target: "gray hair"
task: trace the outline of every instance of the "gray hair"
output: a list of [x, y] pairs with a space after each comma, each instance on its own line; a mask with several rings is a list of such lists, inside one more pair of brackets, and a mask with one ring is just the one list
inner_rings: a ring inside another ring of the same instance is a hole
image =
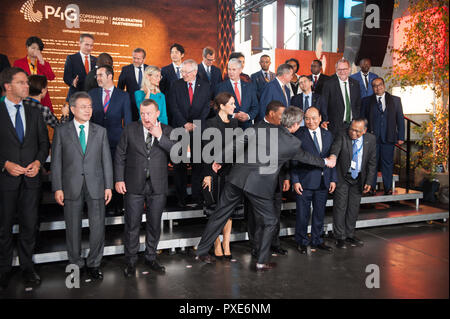
[[238, 67], [242, 69], [242, 63], [239, 59], [235, 58], [233, 58], [229, 60], [227, 65], [228, 67], [233, 64], [238, 65]]
[[293, 71], [293, 67], [291, 65], [287, 64], [282, 64], [277, 67], [276, 75], [277, 77], [289, 73], [289, 71]]
[[342, 58], [336, 62], [335, 67], [336, 70], [338, 68], [338, 64], [341, 63], [346, 63], [350, 69], [351, 65], [349, 61], [343, 57], [344, 58]]
[[198, 66], [196, 61], [192, 59], [188, 59], [184, 61], [183, 61], [181, 65], [181, 68], [185, 67], [183, 66], [191, 65], [193, 69], [193, 70], [197, 71], [198, 70]]
[[299, 125], [303, 118], [303, 112], [299, 107], [293, 106], [288, 106], [290, 107], [286, 108], [282, 115], [281, 120], [281, 125], [285, 127], [285, 128], [289, 128], [293, 126], [293, 125], [297, 123], [298, 123]]
[[87, 92], [81, 91], [79, 92], [77, 92], [72, 95], [69, 100], [69, 106], [72, 107], [76, 107], [76, 101], [80, 99], [89, 99], [91, 102], [92, 104], [92, 100], [90, 96]]

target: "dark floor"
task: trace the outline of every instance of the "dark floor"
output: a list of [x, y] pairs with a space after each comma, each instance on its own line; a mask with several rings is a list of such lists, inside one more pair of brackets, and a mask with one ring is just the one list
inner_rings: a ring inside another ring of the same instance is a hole
[[[146, 273], [147, 269], [142, 263], [138, 267], [137, 278], [125, 279], [122, 273], [123, 256], [105, 257], [102, 264], [105, 277], [102, 282], [87, 282], [84, 276], [81, 280], [81, 288], [68, 289], [65, 285], [66, 277], [66, 262], [37, 265], [37, 269], [42, 278], [42, 285], [31, 290], [23, 285], [19, 271], [16, 272], [7, 289], [0, 292], [0, 298], [23, 298], [27, 299], [50, 298], [167, 298], [197, 299], [198, 298], [251, 299], [273, 298], [277, 299], [296, 298], [323, 298], [327, 299], [356, 298], [449, 298], [449, 240], [448, 223], [431, 222], [363, 229], [358, 230], [356, 235], [366, 242], [364, 247], [341, 250], [334, 249], [334, 253], [316, 252], [310, 256], [298, 254], [293, 237], [282, 238], [282, 245], [290, 251], [287, 256], [271, 257], [279, 265], [273, 270], [258, 274], [253, 268], [255, 260], [251, 258], [247, 242], [232, 243], [232, 252], [235, 262], [220, 261], [213, 265], [207, 265], [193, 260], [192, 252], [170, 255], [166, 252], [160, 255], [159, 260], [166, 268], [166, 275], [158, 275], [152, 272]], [[366, 288], [366, 277], [370, 275], [365, 269], [370, 264], [378, 265], [380, 272], [380, 288]]]

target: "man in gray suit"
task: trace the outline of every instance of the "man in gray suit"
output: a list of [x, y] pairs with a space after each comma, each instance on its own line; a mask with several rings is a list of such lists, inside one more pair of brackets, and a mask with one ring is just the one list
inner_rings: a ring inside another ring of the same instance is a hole
[[346, 242], [353, 246], [362, 246], [363, 242], [354, 235], [354, 231], [360, 207], [362, 193], [366, 193], [371, 190], [371, 186], [376, 170], [376, 138], [373, 134], [367, 133], [367, 120], [363, 118], [353, 119], [348, 130], [348, 134], [342, 134], [337, 137], [331, 148], [330, 157], [336, 157], [338, 181], [334, 195], [333, 212], [333, 231], [337, 248], [346, 248]]
[[92, 115], [92, 100], [86, 92], [76, 92], [69, 100], [70, 109], [74, 115], [74, 119], [57, 128], [55, 132], [52, 149], [52, 161], [51, 165], [52, 177], [52, 188], [55, 193], [55, 199], [59, 205], [64, 206], [64, 213], [66, 225], [66, 238], [69, 263], [78, 265], [82, 271], [85, 265], [81, 255], [81, 220], [84, 203], [87, 202], [90, 232], [89, 245], [90, 250], [86, 262], [89, 275], [94, 279], [104, 279], [100, 267], [104, 245], [105, 207], [112, 199], [113, 173], [111, 156], [106, 129], [89, 121]]
[[125, 277], [135, 276], [136, 271], [137, 255], [139, 248], [139, 236], [142, 214], [146, 204], [146, 240], [145, 263], [153, 270], [161, 273], [165, 272], [165, 268], [156, 261], [156, 253], [161, 231], [161, 221], [162, 213], [166, 203], [166, 197], [168, 193], [168, 172], [167, 168], [170, 150], [175, 143], [169, 139], [172, 128], [157, 121], [160, 114], [157, 102], [151, 99], [146, 99], [141, 103], [140, 110], [141, 120], [130, 124], [124, 129], [115, 153], [115, 188], [118, 193], [125, 195], [125, 223], [124, 236], [125, 256], [127, 260], [127, 265], [124, 271]]

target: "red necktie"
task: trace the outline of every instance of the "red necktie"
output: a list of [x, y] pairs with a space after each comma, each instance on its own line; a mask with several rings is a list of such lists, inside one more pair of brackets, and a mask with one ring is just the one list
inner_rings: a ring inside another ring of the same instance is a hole
[[190, 105], [192, 105], [193, 99], [193, 93], [192, 84], [193, 83], [189, 82], [189, 90], [188, 88], [189, 93]]
[[239, 83], [235, 82], [234, 83], [234, 89], [238, 104], [239, 104], [240, 107], [241, 104], [241, 98], [239, 90], [237, 84]]
[[85, 59], [85, 63], [84, 63], [86, 74], [90, 73], [89, 72], [89, 64], [88, 57], [86, 54]]
[[315, 88], [317, 81], [317, 75], [314, 76], [314, 80], [313, 87]]
[[103, 109], [104, 107], [104, 113], [106, 113], [108, 109], [110, 102], [110, 90], [106, 90], [105, 88], [105, 91], [106, 95], [104, 100], [104, 104]]

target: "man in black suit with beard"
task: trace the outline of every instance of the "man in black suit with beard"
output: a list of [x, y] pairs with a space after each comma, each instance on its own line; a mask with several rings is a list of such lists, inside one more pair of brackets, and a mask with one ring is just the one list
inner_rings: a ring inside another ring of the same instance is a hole
[[[254, 236], [258, 238], [257, 249], [257, 258], [256, 269], [259, 271], [271, 269], [276, 265], [268, 262], [270, 257], [270, 248], [278, 220], [274, 211], [274, 196], [279, 180], [279, 174], [282, 166], [290, 160], [297, 160], [318, 167], [330, 166], [334, 167], [335, 159], [322, 159], [305, 152], [301, 148], [301, 142], [292, 134], [299, 128], [302, 117], [302, 111], [295, 107], [290, 107], [282, 114], [281, 127], [267, 122], [252, 133], [248, 132], [238, 137], [237, 143], [247, 144], [248, 148], [241, 154], [237, 153], [238, 158], [243, 156], [244, 163], [235, 163], [231, 170], [215, 212], [210, 218], [197, 249], [197, 259], [210, 264], [216, 260], [207, 254], [210, 248], [237, 205], [239, 204], [244, 194], [251, 203], [254, 212], [257, 216], [256, 221], [261, 224], [257, 227], [260, 233]], [[264, 159], [260, 157], [252, 158], [252, 152], [257, 151], [269, 154], [269, 158]], [[267, 106], [266, 111], [283, 106], [282, 102], [274, 101]], [[213, 162], [213, 168], [217, 169], [221, 165]], [[230, 144], [226, 148], [234, 148]]]

